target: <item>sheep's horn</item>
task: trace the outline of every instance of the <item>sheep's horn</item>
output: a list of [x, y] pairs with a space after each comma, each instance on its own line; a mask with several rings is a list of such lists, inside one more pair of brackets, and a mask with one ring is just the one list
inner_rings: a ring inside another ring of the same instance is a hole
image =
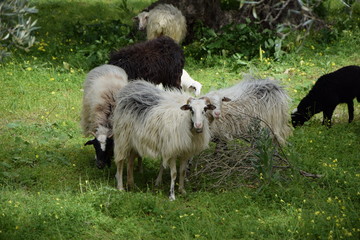
[[190, 104], [191, 101], [195, 99], [191, 97], [187, 100], [187, 104]]
[[203, 96], [205, 97], [201, 97], [200, 99], [204, 99], [205, 100], [207, 105], [210, 104], [211, 104], [211, 100], [207, 97]]

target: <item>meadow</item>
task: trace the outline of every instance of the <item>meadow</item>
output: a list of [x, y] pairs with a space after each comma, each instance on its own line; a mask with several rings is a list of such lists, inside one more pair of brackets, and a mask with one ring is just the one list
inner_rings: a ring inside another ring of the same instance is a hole
[[[0, 64], [0, 156], [0, 239], [220, 239], [360, 239], [360, 104], [355, 100], [355, 117], [353, 123], [347, 124], [347, 106], [338, 106], [333, 117], [333, 126], [329, 129], [321, 125], [322, 115], [318, 114], [303, 126], [294, 130], [284, 151], [291, 166], [286, 172], [286, 176], [265, 181], [259, 176], [254, 176], [253, 183], [240, 184], [237, 188], [209, 189], [206, 180], [200, 185], [190, 181], [186, 183], [187, 194], [183, 196], [178, 193], [175, 201], [168, 201], [169, 175], [165, 175], [164, 184], [160, 187], [154, 186], [159, 164], [157, 160], [146, 159], [143, 174], [135, 173], [136, 190], [124, 192], [116, 191], [115, 165], [101, 170], [97, 169], [93, 161], [94, 149], [83, 144], [89, 139], [84, 138], [80, 126], [80, 116], [82, 100], [82, 85], [87, 72], [92, 68], [105, 62], [109, 49], [133, 43], [139, 36], [117, 35], [132, 30], [118, 22], [131, 23], [132, 15], [150, 4], [151, 0], [127, 1], [127, 7], [119, 7], [121, 1], [101, 0], [32, 0], [32, 4], [40, 10], [36, 17], [41, 28], [36, 32], [37, 44], [28, 52], [17, 50], [5, 61]], [[279, 80], [292, 98], [291, 109], [295, 108], [319, 76], [347, 65], [360, 65], [360, 27], [339, 30], [337, 37], [326, 41], [316, 34], [296, 47], [292, 45], [281, 59], [276, 60], [270, 56], [238, 61], [230, 56], [216, 55], [197, 59], [189, 54], [196, 49], [193, 45], [183, 47], [186, 54], [186, 69], [193, 78], [203, 84], [203, 94], [212, 89], [229, 86], [241, 80], [244, 75], [249, 73], [259, 77], [271, 77]], [[299, 169], [322, 177], [308, 178], [299, 174]]]

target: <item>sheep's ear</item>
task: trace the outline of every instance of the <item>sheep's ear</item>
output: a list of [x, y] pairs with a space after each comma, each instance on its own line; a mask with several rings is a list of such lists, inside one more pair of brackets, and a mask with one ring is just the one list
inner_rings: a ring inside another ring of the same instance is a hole
[[188, 104], [186, 104], [182, 106], [179, 108], [182, 110], [190, 110], [191, 108], [192, 107]]
[[93, 145], [94, 143], [94, 139], [92, 140], [90, 140], [85, 143], [84, 146], [89, 145]]
[[206, 108], [206, 110], [212, 110], [216, 109], [216, 106], [212, 104], [208, 104]]
[[138, 21], [140, 19], [138, 18], [140, 17], [137, 16], [133, 17], [133, 19], [134, 21]]
[[188, 87], [190, 88], [188, 89], [192, 89], [196, 90], [196, 87], [192, 85]]
[[227, 97], [223, 97], [222, 100], [224, 102], [230, 102], [231, 100], [231, 99]]

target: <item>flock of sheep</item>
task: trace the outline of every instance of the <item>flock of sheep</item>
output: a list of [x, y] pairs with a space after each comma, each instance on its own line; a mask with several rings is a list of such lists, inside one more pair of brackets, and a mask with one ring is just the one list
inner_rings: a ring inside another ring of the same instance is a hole
[[[225, 142], [237, 138], [247, 131], [252, 119], [260, 119], [262, 127], [267, 127], [271, 130], [274, 143], [284, 145], [292, 130], [290, 126], [289, 98], [286, 92], [277, 81], [268, 79], [247, 79], [229, 88], [212, 91], [201, 96], [201, 84], [191, 78], [184, 69], [185, 57], [179, 44], [186, 37], [186, 20], [179, 10], [172, 5], [162, 4], [147, 12], [142, 12], [136, 17], [139, 21], [139, 28], [147, 30], [147, 41], [125, 47], [110, 55], [109, 63], [95, 68], [88, 73], [84, 85], [84, 91], [81, 123], [85, 136], [95, 136], [85, 145], [93, 145], [96, 152], [96, 163], [99, 169], [111, 164], [112, 156], [117, 167], [117, 188], [123, 191], [123, 165], [127, 161], [127, 184], [130, 188], [134, 185], [133, 172], [135, 158], [138, 158], [138, 164], [142, 166], [142, 157], [158, 158], [162, 161], [156, 184], [161, 182], [163, 169], [169, 167], [171, 173], [170, 200], [175, 200], [175, 181], [177, 177], [176, 161], [179, 160], [179, 191], [185, 193], [184, 180], [188, 161], [208, 147], [210, 141]], [[330, 121], [333, 110], [338, 103], [345, 102], [349, 104], [349, 123], [353, 118], [353, 108], [352, 101], [355, 96], [360, 101], [360, 67], [352, 66], [338, 74], [344, 76], [348, 73], [349, 85], [355, 85], [354, 74], [359, 78], [356, 87], [350, 87], [353, 91], [351, 97], [347, 91], [342, 91], [338, 84], [330, 90], [320, 90], [322, 86], [313, 89], [292, 114], [293, 126], [301, 125], [317, 112], [324, 111], [324, 121]], [[340, 81], [338, 76], [330, 77], [325, 77]], [[318, 100], [319, 91], [323, 94]], [[340, 95], [337, 99], [333, 99], [336, 94]], [[348, 98], [343, 98], [341, 94], [345, 94]]]

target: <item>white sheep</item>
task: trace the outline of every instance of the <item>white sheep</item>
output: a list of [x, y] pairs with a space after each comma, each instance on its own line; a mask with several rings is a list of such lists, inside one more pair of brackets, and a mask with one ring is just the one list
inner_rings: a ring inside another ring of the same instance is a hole
[[191, 78], [189, 74], [183, 69], [181, 79], [181, 83], [182, 89], [189, 92], [192, 92], [196, 95], [194, 96], [199, 96], [201, 92], [202, 84], [198, 82]]
[[262, 127], [269, 127], [272, 131], [275, 137], [280, 144], [285, 144], [287, 138], [291, 133], [291, 129], [289, 125], [290, 116], [289, 109], [289, 98], [287, 94], [277, 81], [268, 79], [260, 80], [249, 79], [241, 82], [231, 87], [210, 92], [206, 95], [217, 108], [211, 112], [212, 116], [215, 120], [211, 123], [210, 128], [213, 138], [228, 141], [243, 136], [248, 130], [251, 123], [252, 119], [256, 118], [260, 119]]
[[110, 160], [112, 156], [113, 147], [112, 138], [112, 126], [110, 118], [111, 118], [115, 104], [115, 97], [119, 90], [128, 83], [128, 79], [127, 75], [123, 69], [113, 65], [109, 65], [105, 64], [93, 69], [87, 74], [84, 84], [83, 103], [81, 117], [81, 125], [85, 136], [96, 136], [93, 140], [88, 141], [85, 145], [93, 145], [95, 149], [96, 153], [95, 157], [98, 168], [103, 168], [106, 164], [110, 165]]
[[185, 39], [187, 31], [185, 18], [179, 9], [170, 4], [160, 4], [148, 12], [145, 11], [140, 13], [134, 18], [139, 20], [139, 30], [144, 30], [146, 27], [147, 35], [147, 39], [150, 40], [158, 37], [164, 35], [168, 36], [175, 40], [177, 43], [181, 43]]
[[187, 161], [194, 155], [199, 153], [207, 147], [210, 140], [210, 133], [207, 119], [204, 112], [215, 109], [207, 98], [195, 99], [191, 97], [187, 94], [183, 94], [178, 91], [163, 91], [156, 87], [152, 84], [141, 80], [131, 82], [119, 92], [113, 118], [114, 148], [115, 162], [117, 166], [116, 178], [118, 183], [117, 188], [123, 191], [123, 165], [125, 160], [128, 160], [128, 171], [127, 182], [128, 186], [134, 185], [133, 176], [133, 165], [135, 157], [140, 157], [162, 158], [162, 163], [164, 167], [170, 166], [171, 173], [170, 200], [175, 200], [174, 186], [177, 173], [176, 168], [176, 159], [178, 158], [180, 162], [179, 191], [184, 193], [184, 178]]
[[[198, 82], [191, 78], [189, 74], [183, 69], [181, 79], [181, 84], [182, 90], [186, 91], [187, 92], [192, 93], [196, 96], [199, 96], [201, 92], [202, 84]], [[161, 83], [156, 86], [160, 89], [165, 90], [165, 89], [162, 83]]]

